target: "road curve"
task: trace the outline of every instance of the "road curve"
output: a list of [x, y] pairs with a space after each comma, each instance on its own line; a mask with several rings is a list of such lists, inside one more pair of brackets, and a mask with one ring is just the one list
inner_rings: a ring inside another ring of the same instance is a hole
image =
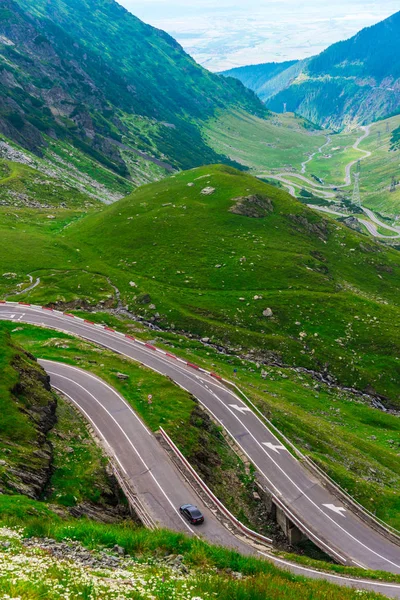
[[301, 166], [302, 167], [301, 172], [302, 174], [306, 173], [306, 168], [308, 163], [311, 162], [314, 157], [318, 154], [322, 154], [323, 149], [330, 144], [331, 140], [331, 138], [328, 134], [328, 136], [326, 136], [326, 142], [315, 152], [310, 155], [307, 160], [302, 163]]
[[360, 149], [359, 146], [361, 142], [368, 137], [370, 133], [371, 125], [366, 126], [359, 127], [364, 131], [363, 135], [358, 138], [352, 147], [353, 149], [359, 151], [365, 155], [347, 164], [345, 168], [345, 182], [344, 186], [339, 187], [346, 187], [351, 185], [351, 168], [355, 165], [360, 161], [370, 157], [373, 154], [369, 151]]
[[[195, 493], [173, 464], [162, 447], [131, 407], [117, 391], [102, 380], [91, 373], [67, 364], [45, 360], [38, 361], [50, 377], [52, 387], [61, 392], [77, 407], [91, 424], [118, 464], [125, 477], [130, 483], [141, 503], [159, 527], [163, 527], [197, 537], [203, 537], [211, 543], [228, 547], [246, 554], [255, 554], [255, 550], [249, 545], [241, 541], [223, 526]], [[205, 523], [200, 527], [196, 528], [190, 525], [179, 513], [179, 506], [188, 502], [197, 505], [205, 516]]]
[[[394, 598], [400, 598], [400, 586], [378, 582], [348, 578], [322, 572], [286, 561], [254, 547], [236, 537], [227, 530], [204, 505], [169, 459], [165, 452], [141, 420], [118, 392], [97, 376], [76, 367], [55, 361], [38, 360], [50, 377], [52, 387], [68, 398], [91, 424], [107, 449], [117, 462], [143, 505], [157, 522], [161, 526], [190, 535], [201, 537], [211, 543], [222, 545], [245, 554], [257, 555], [292, 573], [316, 579], [325, 579], [333, 583], [348, 587], [353, 587], [382, 593]], [[195, 529], [182, 519], [177, 509], [183, 498], [196, 504], [205, 514], [206, 522], [199, 528]]]
[[0, 319], [24, 322], [61, 330], [94, 342], [133, 359], [160, 373], [169, 377], [177, 384], [190, 392], [210, 411], [247, 455], [256, 467], [261, 482], [276, 498], [292, 521], [318, 545], [343, 564], [360, 566], [370, 569], [400, 573], [400, 548], [341, 505], [335, 497], [288, 452], [270, 430], [242, 400], [213, 377], [165, 352], [157, 351], [153, 346], [125, 336], [117, 332], [56, 311], [14, 303], [0, 304]]

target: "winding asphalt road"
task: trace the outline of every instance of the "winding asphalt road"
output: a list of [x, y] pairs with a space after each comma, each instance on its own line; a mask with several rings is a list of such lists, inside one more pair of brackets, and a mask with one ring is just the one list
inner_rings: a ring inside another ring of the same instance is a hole
[[[232, 548], [246, 554], [255, 554], [255, 550], [228, 531], [196, 495], [191, 487], [183, 478], [157, 440], [125, 400], [117, 391], [95, 375], [73, 366], [48, 360], [38, 360], [50, 377], [52, 387], [61, 392], [80, 410], [92, 425], [112, 456], [116, 459], [124, 477], [130, 482], [141, 504], [151, 516], [158, 526], [198, 537], [200, 534], [212, 543]], [[200, 508], [205, 516], [205, 522], [200, 529], [192, 526], [180, 515], [179, 506], [187, 502], [195, 504]]]
[[[312, 475], [288, 451], [251, 409], [236, 395], [215, 378], [192, 365], [139, 340], [66, 314], [23, 304], [0, 304], [0, 319], [22, 322], [58, 329], [94, 342], [133, 359], [166, 376], [191, 393], [207, 408], [235, 440], [256, 467], [260, 480], [291, 520], [320, 547], [343, 564], [360, 566], [365, 568], [400, 573], [400, 548], [368, 525], [345, 507]], [[102, 381], [79, 370], [56, 363], [44, 364], [50, 374], [53, 385], [80, 403], [98, 430], [104, 431], [108, 442], [129, 477], [139, 481], [143, 499], [152, 509], [158, 520], [173, 529], [183, 530], [188, 527], [181, 520], [175, 509], [179, 504], [194, 497], [193, 491], [185, 485], [165, 458], [158, 468], [159, 456], [151, 436], [120, 396], [113, 392], [107, 400], [103, 400], [104, 389]], [[195, 502], [206, 512], [211, 530], [204, 529], [204, 533], [210, 541], [234, 547], [248, 553], [237, 538], [226, 540], [227, 532], [205, 508], [196, 497]], [[138, 430], [149, 446], [141, 459], [135, 452], [133, 445], [139, 438]], [[393, 597], [400, 597], [400, 587], [390, 584], [382, 589], [374, 582], [375, 589]], [[159, 488], [167, 485], [170, 479], [176, 492], [168, 488], [165, 496]]]

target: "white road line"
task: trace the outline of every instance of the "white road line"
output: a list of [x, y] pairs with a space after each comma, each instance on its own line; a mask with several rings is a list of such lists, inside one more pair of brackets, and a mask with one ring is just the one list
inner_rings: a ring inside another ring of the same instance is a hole
[[[261, 551], [257, 551], [259, 554], [264, 556], [275, 562], [285, 565], [292, 568], [295, 566], [295, 568], [306, 572], [317, 574], [320, 576], [326, 575], [326, 579], [330, 578], [335, 579], [343, 580], [354, 583], [359, 584], [365, 584], [378, 587], [389, 588], [400, 591], [400, 586], [396, 584], [386, 583], [380, 582], [376, 580], [365, 580], [359, 579], [349, 578], [345, 576], [336, 575], [315, 570], [308, 567], [304, 567], [299, 565], [295, 565], [287, 561], [273, 556]], [[361, 566], [364, 570], [366, 568]]]
[[278, 454], [280, 454], [279, 450], [286, 450], [287, 452], [287, 448], [285, 446], [281, 445], [274, 445], [273, 443], [269, 442], [263, 442], [262, 444], [267, 447], [271, 450]]
[[229, 406], [234, 409], [240, 412], [240, 413], [251, 412], [251, 409], [248, 407], [244, 405], [244, 406], [237, 405], [233, 404], [230, 404]]
[[345, 518], [346, 518], [344, 514], [346, 511], [347, 510], [343, 507], [340, 507], [333, 504], [323, 504], [323, 506], [344, 517]]
[[[261, 448], [280, 471], [301, 494], [306, 499], [320, 512], [333, 523], [342, 531], [353, 540], [370, 552], [400, 570], [400, 565], [397, 564], [370, 548], [350, 533], [338, 523], [310, 498], [294, 481], [276, 461], [272, 456], [271, 457], [262, 445], [254, 436], [241, 420], [239, 416], [235, 413], [214, 393], [214, 395], [231, 413], [240, 423], [253, 439]], [[259, 471], [266, 477], [266, 476], [263, 470]], [[224, 427], [228, 430], [225, 424]], [[254, 461], [251, 459], [254, 464]], [[230, 434], [233, 438], [232, 434]]]
[[[179, 517], [186, 527], [195, 537], [200, 538], [187, 523], [164, 490], [155, 477], [138, 451], [124, 430], [115, 418], [101, 402], [83, 386], [71, 379], [65, 376], [55, 373], [49, 372], [47, 373], [66, 380], [82, 389], [100, 405], [121, 431], [148, 472], [174, 511]], [[96, 428], [105, 440], [106, 438], [96, 425]], [[80, 405], [76, 402], [79, 407]]]
[[[354, 536], [344, 529], [333, 519], [320, 508], [312, 499], [307, 496], [276, 462], [261, 445], [242, 422], [237, 415], [232, 412], [229, 408], [215, 393], [211, 392], [224, 406], [228, 410], [234, 415], [255, 441], [262, 449], [268, 457], [277, 467], [289, 480], [300, 492], [304, 497], [308, 500], [323, 514], [352, 539], [369, 551], [378, 557], [384, 560], [397, 568], [400, 568], [400, 566], [393, 562], [389, 559], [381, 555], [370, 548], [358, 540]], [[115, 352], [125, 355], [137, 362], [141, 362], [136, 359], [128, 355], [123, 352], [111, 347], [96, 340], [91, 340], [95, 343], [99, 343], [110, 349]], [[263, 475], [270, 484], [277, 492], [280, 496], [282, 494], [276, 487], [268, 478], [264, 472], [256, 465], [257, 468]], [[274, 435], [254, 412], [250, 411], [260, 422], [265, 429], [278, 441], [280, 441]], [[196, 383], [193, 378], [192, 375], [182, 369], [182, 371], [179, 369], [183, 375], [190, 378], [192, 382]], [[176, 368], [176, 364], [169, 361], [165, 361], [172, 369], [179, 370]], [[233, 396], [233, 397], [237, 398], [236, 395], [221, 386], [217, 386], [219, 387]], [[136, 342], [125, 339], [123, 340], [119, 340], [125, 342], [131, 346]], [[160, 354], [152, 353], [151, 355], [154, 359], [155, 355], [158, 359], [161, 359]], [[151, 369], [157, 371], [155, 368], [149, 365], [145, 365], [146, 367]], [[242, 449], [252, 462], [254, 462], [250, 456]], [[316, 535], [310, 532], [311, 535], [316, 539], [318, 539]], [[302, 522], [302, 526], [305, 530], [309, 531]], [[218, 419], [226, 430], [228, 428]], [[320, 540], [326, 547], [330, 547], [329, 546]], [[336, 552], [331, 549], [335, 554], [339, 556]], [[216, 385], [213, 381], [209, 383]], [[70, 331], [66, 331], [66, 333], [71, 333]], [[179, 361], [185, 363], [185, 361], [181, 360]], [[62, 321], [66, 321], [63, 317]], [[233, 438], [235, 437], [229, 432]], [[286, 506], [284, 510], [288, 510]], [[64, 317], [63, 313], [60, 314]], [[204, 382], [201, 378], [200, 381]], [[179, 386], [184, 389], [183, 386]], [[205, 403], [200, 401], [201, 403], [203, 404]], [[205, 407], [210, 410], [207, 406]], [[243, 403], [244, 407], [246, 405]], [[294, 461], [296, 459], [293, 457]], [[344, 559], [341, 557], [342, 561]]]
[[125, 405], [138, 421], [145, 430], [148, 435], [152, 437], [152, 433], [124, 398], [116, 390], [101, 379], [88, 371], [86, 371], [72, 365], [62, 362], [53, 361], [44, 359], [38, 359], [42, 363], [47, 363], [61, 365], [68, 368], [79, 372], [83, 375], [91, 378], [95, 380], [100, 384], [107, 388], [121, 401], [125, 404]]

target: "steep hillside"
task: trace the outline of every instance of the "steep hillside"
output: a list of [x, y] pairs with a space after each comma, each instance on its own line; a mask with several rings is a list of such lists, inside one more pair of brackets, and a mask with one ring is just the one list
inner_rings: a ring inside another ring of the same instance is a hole
[[32, 357], [12, 343], [8, 334], [0, 328], [0, 408], [2, 417], [0, 424], [0, 447], [3, 460], [0, 461], [0, 493], [19, 493], [35, 498], [40, 497], [50, 477], [52, 456], [52, 449], [46, 435], [56, 422], [56, 400], [51, 392], [47, 376]]
[[[175, 168], [192, 166], [224, 159], [206, 146], [199, 132], [198, 123], [213, 115], [217, 108], [239, 107], [262, 116], [265, 110], [257, 97], [239, 83], [210, 73], [195, 63], [170, 36], [141, 22], [112, 0], [95, 1], [59, 0], [52, 2], [3, 0], [1, 7], [0, 32], [0, 133], [27, 150], [46, 157], [61, 156], [60, 146], [70, 145], [72, 154], [80, 152], [86, 161], [91, 161], [121, 177], [135, 180], [141, 163], [155, 171], [146, 181], [157, 179]], [[83, 164], [84, 173], [90, 174], [90, 168]]]
[[235, 349], [238, 353], [250, 350], [264, 359], [330, 372], [344, 384], [377, 392], [399, 406], [400, 371], [396, 358], [400, 341], [394, 324], [399, 322], [398, 289], [400, 281], [400, 261], [396, 252], [385, 250], [378, 245], [298, 203], [286, 193], [227, 167], [206, 167], [179, 174], [153, 186], [147, 186], [98, 214], [87, 217], [72, 225], [61, 234], [59, 242], [80, 250], [78, 264], [90, 265], [93, 270], [106, 271], [121, 292], [123, 303], [133, 312], [164, 327], [182, 329]]
[[186, 331], [245, 354], [250, 350], [263, 360], [310, 368], [333, 375], [343, 384], [374, 392], [386, 397], [388, 403], [399, 405], [399, 325], [398, 292], [400, 278], [398, 254], [306, 207], [281, 190], [230, 168], [220, 166], [191, 170], [139, 189], [132, 195], [99, 212], [76, 218], [76, 213], [65, 211], [48, 220], [46, 210], [3, 209], [0, 224], [1, 239], [8, 249], [7, 254], [0, 254], [0, 296], [28, 288], [28, 273], [36, 286], [18, 298], [34, 302], [87, 307], [115, 305], [115, 287], [119, 289], [122, 307], [162, 327]]
[[353, 123], [364, 124], [390, 115], [399, 110], [400, 102], [400, 62], [398, 48], [400, 41], [400, 12], [374, 26], [365, 29], [350, 39], [333, 45], [307, 63], [295, 81], [287, 88], [269, 100], [268, 105], [271, 110], [281, 111], [285, 102], [289, 111], [297, 112], [308, 119], [321, 125], [340, 129]]
[[[234, 68], [220, 73], [227, 77], [232, 77], [239, 80], [248, 88], [252, 90], [260, 96], [262, 100], [266, 100], [272, 95], [276, 94], [289, 85], [296, 76], [301, 68], [300, 63], [303, 62], [294, 60], [280, 63], [267, 63]], [[293, 73], [292, 79], [288, 81], [287, 76], [288, 73]], [[282, 85], [276, 85], [276, 81], [280, 81]]]

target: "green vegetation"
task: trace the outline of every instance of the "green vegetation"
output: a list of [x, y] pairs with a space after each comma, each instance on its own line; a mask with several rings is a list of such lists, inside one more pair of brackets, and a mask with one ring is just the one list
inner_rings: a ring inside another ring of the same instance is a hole
[[[400, 75], [400, 61], [394, 49], [400, 28], [400, 11], [372, 27], [366, 28], [348, 40], [334, 44], [317, 56], [303, 63], [300, 73], [296, 79], [287, 78], [286, 87], [267, 102], [267, 106], [272, 110], [281, 111], [285, 102], [289, 111], [296, 112], [318, 124], [340, 130], [352, 123], [366, 124], [390, 115], [398, 109], [399, 97], [395, 84]], [[285, 71], [279, 76], [284, 79]]]
[[203, 134], [207, 142], [216, 152], [226, 155], [233, 161], [250, 168], [253, 173], [261, 176], [272, 170], [301, 169], [301, 163], [325, 143], [325, 136], [321, 131], [310, 128], [305, 120], [292, 114], [272, 115], [265, 119], [261, 119], [242, 112], [221, 112], [215, 117], [209, 120], [203, 128]]
[[57, 0], [50, 5], [43, 1], [4, 0], [3, 17], [0, 21], [0, 69], [4, 75], [0, 84], [0, 133], [26, 150], [48, 159], [64, 171], [72, 163], [72, 176], [77, 168], [83, 175], [78, 189], [83, 191], [90, 183], [96, 195], [96, 184], [115, 178], [110, 188], [138, 185], [159, 179], [175, 169], [228, 160], [205, 145], [200, 132], [200, 124], [221, 109], [242, 109], [263, 118], [267, 112], [260, 100], [240, 83], [212, 74], [194, 62], [170, 36], [143, 23], [114, 1], [102, 2], [101, 6], [94, 0]]
[[[326, 369], [344, 385], [377, 392], [386, 398], [386, 404], [399, 405], [398, 338], [396, 324], [398, 320], [397, 295], [399, 274], [397, 254], [368, 241], [363, 237], [305, 207], [280, 190], [226, 167], [207, 167], [176, 175], [151, 186], [145, 186], [130, 196], [96, 214], [77, 219], [66, 211], [50, 222], [43, 211], [5, 213], [0, 233], [9, 250], [8, 255], [0, 258], [0, 273], [17, 273], [16, 277], [0, 277], [2, 292], [10, 291], [30, 273], [44, 282], [22, 297], [38, 303], [77, 303], [85, 306], [99, 302], [112, 303], [113, 292], [108, 280], [120, 290], [122, 302], [134, 312], [161, 325], [208, 337], [239, 352], [252, 349], [263, 358], [322, 371]], [[266, 216], [260, 219], [230, 212], [237, 198], [253, 196], [267, 197], [270, 208]], [[216, 191], [207, 197], [200, 192], [208, 186]], [[272, 316], [262, 315], [267, 308], [272, 309]]]
[[[114, 353], [98, 349], [93, 345], [61, 333], [22, 325], [12, 336], [38, 358], [58, 360], [72, 364], [95, 373], [119, 391], [151, 429], [155, 432], [162, 426], [168, 433], [218, 497], [243, 521], [263, 532], [268, 532], [268, 523], [259, 518], [258, 505], [253, 496], [254, 487], [253, 472], [249, 471], [227, 444], [219, 428], [207, 416], [189, 394], [173, 385], [168, 379]], [[50, 492], [46, 493], [46, 500], [69, 506], [74, 506], [84, 500], [100, 504], [109, 483], [104, 475], [104, 460], [93, 444], [88, 444], [89, 439], [81, 420], [71, 408], [61, 400], [58, 407], [58, 425], [49, 438], [54, 446], [54, 472], [50, 485]], [[123, 372], [129, 378], [122, 382], [116, 374]], [[12, 324], [4, 324], [0, 329], [13, 330]], [[148, 404], [147, 397], [150, 392], [153, 396], [152, 406]]]
[[45, 502], [56, 503], [66, 507], [73, 507], [79, 505], [83, 502], [89, 502], [100, 507], [109, 508], [110, 504], [115, 503], [115, 490], [111, 489], [109, 477], [106, 472], [107, 460], [89, 434], [86, 421], [62, 397], [58, 397], [56, 414], [57, 422], [54, 428], [49, 432], [48, 439], [53, 448], [52, 471], [51, 478], [42, 498]]
[[[40, 537], [47, 536], [59, 541], [68, 540], [78, 541], [96, 553], [103, 548], [112, 549], [116, 544], [124, 548], [130, 556], [124, 560], [124, 572], [119, 565], [113, 569], [86, 568], [84, 577], [82, 566], [74, 562], [63, 565], [39, 549], [24, 546], [22, 534], [5, 527], [0, 532], [2, 544], [0, 559], [4, 576], [0, 578], [0, 590], [13, 596], [23, 594], [35, 600], [44, 596], [53, 599], [62, 598], [68, 587], [70, 597], [83, 597], [89, 600], [99, 597], [112, 600], [118, 592], [125, 598], [143, 599], [158, 598], [167, 600], [173, 596], [180, 600], [192, 600], [196, 597], [206, 598], [216, 596], [221, 600], [263, 600], [267, 597], [272, 600], [296, 600], [300, 597], [305, 600], [352, 600], [360, 596], [359, 592], [344, 587], [340, 588], [323, 581], [305, 579], [280, 570], [269, 563], [253, 557], [246, 557], [222, 548], [208, 545], [200, 540], [161, 530], [155, 532], [118, 525], [103, 525], [83, 520], [70, 522], [60, 520], [58, 516], [34, 502], [20, 498], [19, 507], [30, 515], [22, 522], [16, 515], [6, 497], [0, 497], [0, 503], [3, 525], [23, 525], [23, 535]], [[187, 575], [171, 571], [162, 559], [167, 554], [182, 555], [185, 565], [191, 569]], [[16, 564], [26, 566], [28, 578], [24, 577], [20, 569], [16, 572], [12, 567]], [[362, 596], [368, 600], [382, 597], [365, 591]], [[240, 579], [235, 578], [232, 572], [242, 574]], [[8, 575], [10, 569], [13, 573], [12, 580]], [[4, 549], [3, 543], [7, 542], [8, 548]]]
[[58, 178], [49, 177], [26, 165], [5, 160], [0, 160], [0, 204], [16, 206], [43, 206], [48, 207], [61, 205], [70, 207], [93, 208], [99, 206], [99, 202], [83, 193], [69, 186], [62, 184]]

